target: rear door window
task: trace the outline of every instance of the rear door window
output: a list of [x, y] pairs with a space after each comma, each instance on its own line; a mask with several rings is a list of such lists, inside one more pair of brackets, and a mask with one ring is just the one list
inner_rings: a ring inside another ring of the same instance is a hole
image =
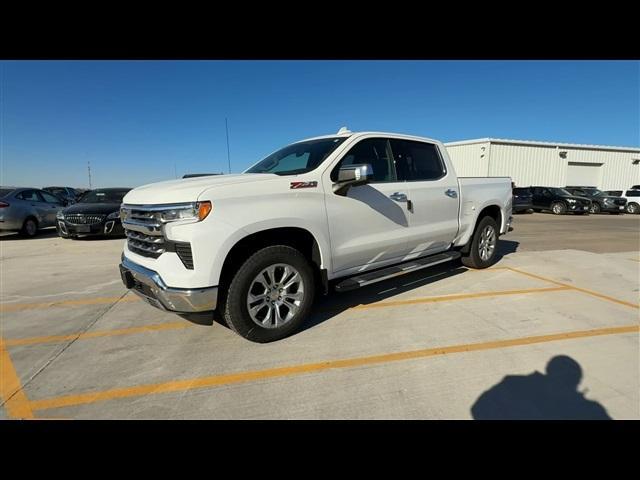
[[436, 145], [423, 142], [406, 140], [392, 139], [390, 141], [396, 168], [398, 181], [427, 181], [438, 180], [446, 175], [446, 170], [440, 156]]
[[43, 200], [39, 195], [37, 191], [35, 190], [26, 190], [17, 195], [18, 199], [19, 198], [26, 201], [37, 202], [42, 202]]

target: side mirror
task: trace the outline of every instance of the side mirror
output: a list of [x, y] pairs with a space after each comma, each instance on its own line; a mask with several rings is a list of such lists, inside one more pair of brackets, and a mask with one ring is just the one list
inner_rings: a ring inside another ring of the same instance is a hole
[[334, 187], [335, 194], [345, 195], [349, 188], [353, 186], [363, 185], [370, 182], [373, 178], [373, 167], [369, 164], [355, 164], [341, 167], [338, 174], [338, 180]]

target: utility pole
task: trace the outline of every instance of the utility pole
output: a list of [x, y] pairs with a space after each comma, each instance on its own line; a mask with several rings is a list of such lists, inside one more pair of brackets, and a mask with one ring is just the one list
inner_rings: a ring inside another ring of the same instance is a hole
[[230, 157], [229, 138], [228, 123], [227, 118], [225, 118], [226, 136], [227, 143], [228, 163], [228, 171], [229, 175], [231, 172], [230, 161]]
[[88, 161], [88, 175], [89, 185], [89, 189], [92, 189], [91, 174], [90, 165], [90, 161]]

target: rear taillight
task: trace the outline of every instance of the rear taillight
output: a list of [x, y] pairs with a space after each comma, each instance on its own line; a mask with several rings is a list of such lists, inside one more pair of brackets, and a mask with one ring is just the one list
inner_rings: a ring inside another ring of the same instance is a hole
[[11, 205], [5, 202], [1, 202], [0, 200], [0, 208], [10, 207], [9, 206]]

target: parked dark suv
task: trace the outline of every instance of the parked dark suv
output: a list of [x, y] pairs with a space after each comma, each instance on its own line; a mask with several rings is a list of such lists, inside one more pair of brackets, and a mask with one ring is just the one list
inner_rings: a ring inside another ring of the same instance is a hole
[[512, 189], [513, 198], [513, 202], [512, 211], [515, 213], [528, 212], [533, 210], [532, 195], [531, 189], [528, 187], [517, 187]]
[[120, 218], [120, 208], [123, 198], [130, 188], [105, 188], [103, 189], [96, 189], [84, 194], [77, 203], [58, 212], [56, 226], [59, 236], [63, 238], [74, 238], [80, 235], [97, 235], [124, 236]]
[[555, 215], [560, 215], [571, 212], [581, 215], [589, 212], [591, 205], [591, 201], [587, 198], [575, 195], [562, 188], [552, 187], [534, 186], [530, 188], [532, 195], [533, 210], [539, 212], [543, 210], [551, 210]]
[[604, 212], [608, 212], [612, 214], [617, 214], [624, 213], [627, 201], [623, 198], [607, 195], [603, 192], [595, 188], [573, 187], [566, 187], [567, 191], [574, 195], [585, 197], [590, 199], [592, 203], [589, 212], [593, 214]]

